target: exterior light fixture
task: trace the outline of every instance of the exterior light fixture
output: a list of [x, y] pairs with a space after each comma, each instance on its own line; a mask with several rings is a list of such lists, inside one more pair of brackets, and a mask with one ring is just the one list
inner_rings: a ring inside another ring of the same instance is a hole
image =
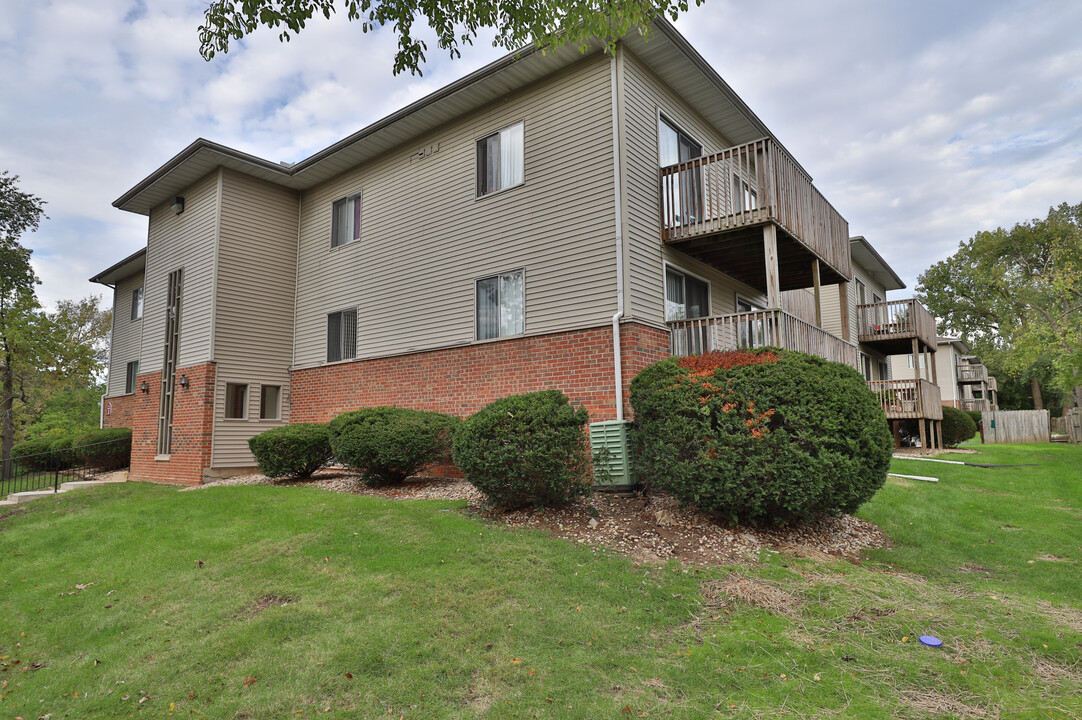
[[139, 390], [145, 394], [149, 393], [149, 383], [145, 380], [140, 383]]
[[183, 388], [188, 388], [190, 383], [188, 378], [187, 378], [186, 374], [182, 374], [178, 381], [179, 386]]
[[175, 196], [170, 202], [170, 209], [177, 215], [181, 214], [184, 210], [185, 204], [185, 198], [181, 196]]

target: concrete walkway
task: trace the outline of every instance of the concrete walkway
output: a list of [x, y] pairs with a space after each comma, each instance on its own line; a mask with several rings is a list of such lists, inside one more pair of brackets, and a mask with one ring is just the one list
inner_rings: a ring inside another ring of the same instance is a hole
[[82, 481], [72, 481], [62, 483], [56, 492], [51, 488], [19, 492], [8, 495], [6, 499], [0, 500], [0, 507], [21, 504], [42, 497], [50, 496], [81, 488], [107, 484], [122, 483], [127, 481], [127, 471], [111, 473], [103, 479]]

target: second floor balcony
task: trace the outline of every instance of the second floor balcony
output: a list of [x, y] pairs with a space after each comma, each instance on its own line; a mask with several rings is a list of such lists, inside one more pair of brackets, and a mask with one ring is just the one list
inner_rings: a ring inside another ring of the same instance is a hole
[[[848, 223], [812, 184], [812, 180], [781, 146], [767, 138], [660, 169], [661, 227], [662, 241], [715, 267], [753, 287], [765, 291], [774, 279], [767, 276], [773, 272], [781, 291], [813, 286], [813, 262], [817, 261], [821, 284], [838, 284], [851, 278]], [[777, 258], [765, 257], [762, 227], [772, 224], [777, 230]]]
[[912, 340], [916, 340], [926, 348], [934, 352], [937, 346], [937, 339], [935, 317], [915, 298], [906, 299], [858, 305], [857, 310], [858, 339], [862, 343], [866, 343], [887, 355], [913, 353]]
[[989, 379], [987, 368], [983, 364], [975, 363], [963, 363], [956, 366], [957, 379], [959, 383], [987, 383]]
[[928, 380], [922, 379], [902, 379], [900, 380], [889, 380], [871, 381], [867, 384], [877, 398], [888, 419], [910, 419], [943, 420], [940, 388]]
[[773, 309], [672, 321], [668, 323], [671, 333], [671, 354], [679, 356], [699, 354], [712, 351], [728, 351], [768, 346], [808, 353], [829, 360], [843, 363], [858, 369], [858, 350], [852, 343], [848, 343], [816, 326], [779, 309]]

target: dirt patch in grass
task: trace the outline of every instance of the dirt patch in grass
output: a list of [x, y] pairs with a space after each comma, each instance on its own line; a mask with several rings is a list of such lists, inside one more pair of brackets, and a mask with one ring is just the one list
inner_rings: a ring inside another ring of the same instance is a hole
[[1082, 671], [1077, 663], [1070, 666], [1065, 666], [1035, 655], [1031, 662], [1034, 673], [1044, 682], [1058, 685], [1065, 681], [1075, 683], [1082, 681]]
[[900, 692], [899, 696], [901, 700], [909, 706], [917, 710], [937, 717], [952, 716], [965, 720], [974, 719], [983, 719], [994, 720], [999, 717], [999, 707], [981, 704], [980, 698], [967, 695], [963, 696], [951, 695], [933, 690], [906, 690]]
[[1035, 557], [1036, 561], [1053, 562], [1065, 562], [1069, 561], [1069, 558], [1054, 555], [1050, 554], [1042, 554]]
[[251, 619], [269, 607], [276, 606], [285, 606], [297, 602], [298, 598], [289, 596], [282, 596], [271, 594], [258, 597], [254, 603], [239, 614], [242, 619]]
[[1076, 609], [1072, 607], [1055, 606], [1048, 602], [1044, 601], [1038, 601], [1037, 606], [1040, 612], [1057, 624], [1063, 625], [1078, 633], [1082, 633], [1082, 611]]
[[978, 564], [970, 563], [967, 563], [956, 570], [961, 573], [969, 573], [982, 574], [992, 576], [994, 573], [990, 570]]
[[709, 607], [729, 607], [735, 602], [744, 603], [785, 617], [796, 617], [801, 602], [797, 597], [781, 589], [780, 583], [762, 579], [732, 575], [723, 579], [704, 583], [703, 594]]

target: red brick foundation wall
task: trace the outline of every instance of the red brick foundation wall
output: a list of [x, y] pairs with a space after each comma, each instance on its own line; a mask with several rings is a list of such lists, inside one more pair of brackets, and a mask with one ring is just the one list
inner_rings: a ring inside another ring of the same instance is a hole
[[125, 427], [134, 428], [134, 410], [137, 398], [135, 394], [110, 397], [106, 397], [104, 401], [105, 405], [103, 415], [103, 427], [108, 428]]
[[[574, 404], [587, 407], [592, 422], [616, 418], [611, 325], [586, 330], [517, 339], [299, 370], [291, 374], [291, 422], [326, 422], [342, 412], [368, 406], [393, 405], [440, 412], [466, 417], [493, 400], [510, 395], [552, 388], [562, 390]], [[626, 407], [626, 385], [643, 368], [669, 355], [669, 332], [631, 322], [620, 327]]]
[[133, 441], [130, 479], [166, 483], [192, 485], [201, 483], [203, 471], [210, 466], [216, 366], [212, 363], [177, 369], [177, 376], [187, 375], [190, 387], [184, 388], [177, 385], [174, 403], [172, 445], [169, 460], [156, 460], [158, 444], [158, 419], [161, 385], [161, 373], [150, 373], [137, 377], [137, 388], [145, 381], [149, 386], [149, 393], [136, 392], [133, 413]]

